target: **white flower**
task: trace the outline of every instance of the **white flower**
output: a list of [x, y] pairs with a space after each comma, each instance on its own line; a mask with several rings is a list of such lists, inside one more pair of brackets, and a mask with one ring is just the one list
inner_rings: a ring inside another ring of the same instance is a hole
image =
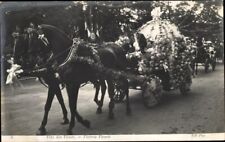
[[23, 71], [21, 68], [21, 66], [17, 64], [12, 63], [11, 68], [9, 69], [7, 69], [8, 74], [6, 82], [6, 84], [12, 84], [13, 83], [13, 79], [16, 79], [16, 75], [22, 73]]
[[151, 13], [151, 15], [153, 18], [154, 19], [159, 19], [162, 13], [160, 7], [157, 7], [153, 9]]

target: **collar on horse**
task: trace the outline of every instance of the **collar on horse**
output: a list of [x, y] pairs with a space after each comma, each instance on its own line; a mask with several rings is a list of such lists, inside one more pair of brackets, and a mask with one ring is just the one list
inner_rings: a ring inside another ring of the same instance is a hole
[[[84, 47], [86, 47], [90, 48], [88, 49], [91, 50], [91, 53], [93, 57], [92, 61], [93, 59], [95, 63], [101, 64], [101, 61], [97, 51], [95, 48], [97, 44], [92, 44], [92, 46], [89, 46], [89, 44], [88, 43], [85, 43], [82, 39], [76, 38], [73, 39], [73, 43], [72, 46], [68, 49], [70, 49], [70, 51], [67, 57], [64, 62], [59, 65], [58, 64], [57, 70], [63, 70], [66, 65], [71, 62], [75, 61], [80, 58], [81, 58], [83, 57], [78, 57], [77, 54], [77, 50], [79, 46], [79, 45], [84, 44], [87, 46]], [[86, 45], [86, 44], [88, 44], [88, 46]]]
[[[49, 65], [53, 68], [55, 72], [62, 71], [67, 64], [72, 61], [76, 61], [78, 59], [83, 57], [77, 57], [77, 50], [79, 45], [83, 44], [87, 45], [88, 44], [88, 46], [85, 47], [88, 47], [91, 51], [92, 55], [94, 59], [92, 59], [93, 61], [97, 63], [101, 63], [100, 58], [97, 53], [97, 50], [95, 48], [97, 44], [91, 44], [90, 47], [88, 43], [85, 43], [82, 39], [78, 38], [74, 38], [73, 41], [72, 45], [68, 48], [58, 54], [51, 56], [48, 60], [46, 64], [40, 65], [41, 69], [37, 69], [39, 70], [50, 67], [49, 66]], [[57, 62], [55, 65], [54, 62], [56, 59], [60, 57], [65, 53], [67, 53], [65, 52], [69, 51], [69, 53], [65, 60], [60, 64], [58, 66]], [[45, 34], [40, 34], [38, 38], [43, 42], [46, 46], [49, 45], [48, 39], [43, 35]]]

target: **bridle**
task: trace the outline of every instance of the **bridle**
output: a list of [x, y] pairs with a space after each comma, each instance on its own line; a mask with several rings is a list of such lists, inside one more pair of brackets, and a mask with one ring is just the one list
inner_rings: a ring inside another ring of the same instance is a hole
[[[69, 47], [71, 48], [68, 48], [62, 52], [59, 53], [55, 55], [54, 56], [52, 52], [51, 54], [47, 59], [45, 63], [41, 64], [39, 64], [38, 68], [30, 69], [29, 72], [39, 72], [46, 71], [50, 64], [51, 66], [52, 64], [56, 59], [60, 57], [65, 53], [73, 48], [73, 46]], [[49, 46], [50, 44], [48, 40], [43, 33], [39, 34], [38, 30], [34, 29], [33, 29], [29, 32], [27, 32], [29, 36], [28, 37], [28, 41], [29, 43], [32, 39], [34, 35], [34, 31], [36, 35], [37, 33], [37, 39], [41, 41], [45, 46], [46, 48], [50, 48]], [[43, 77], [38, 77], [40, 82], [46, 87], [49, 87], [44, 82], [42, 78]], [[53, 68], [55, 67], [52, 67], [55, 72], [57, 73], [57, 71]], [[32, 48], [31, 47], [30, 43], [28, 48]], [[62, 88], [63, 89], [65, 86], [62, 87]]]

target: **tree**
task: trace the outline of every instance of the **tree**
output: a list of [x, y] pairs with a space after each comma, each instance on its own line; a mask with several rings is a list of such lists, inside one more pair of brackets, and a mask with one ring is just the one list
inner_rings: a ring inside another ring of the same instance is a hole
[[160, 6], [163, 12], [162, 17], [168, 19], [172, 22], [177, 25], [181, 32], [186, 36], [193, 37], [191, 38], [200, 37], [204, 37], [205, 39], [213, 41], [222, 40], [221, 37], [223, 30], [223, 17], [222, 17], [218, 14], [218, 10], [222, 5], [222, 1], [216, 0], [212, 0], [214, 1], [176, 1], [158, 2], [154, 2], [153, 7]]

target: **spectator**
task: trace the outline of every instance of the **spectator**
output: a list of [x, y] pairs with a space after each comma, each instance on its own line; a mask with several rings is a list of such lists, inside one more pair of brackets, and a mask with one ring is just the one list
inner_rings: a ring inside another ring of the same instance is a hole
[[21, 59], [20, 58], [18, 55], [20, 54], [16, 54], [14, 53], [21, 52], [22, 51], [21, 47], [19, 46], [21, 46], [19, 42], [18, 41], [21, 36], [21, 28], [17, 25], [15, 30], [12, 34], [12, 37], [14, 38], [13, 51], [12, 55], [13, 53], [12, 57], [16, 60], [14, 61], [17, 62]]

